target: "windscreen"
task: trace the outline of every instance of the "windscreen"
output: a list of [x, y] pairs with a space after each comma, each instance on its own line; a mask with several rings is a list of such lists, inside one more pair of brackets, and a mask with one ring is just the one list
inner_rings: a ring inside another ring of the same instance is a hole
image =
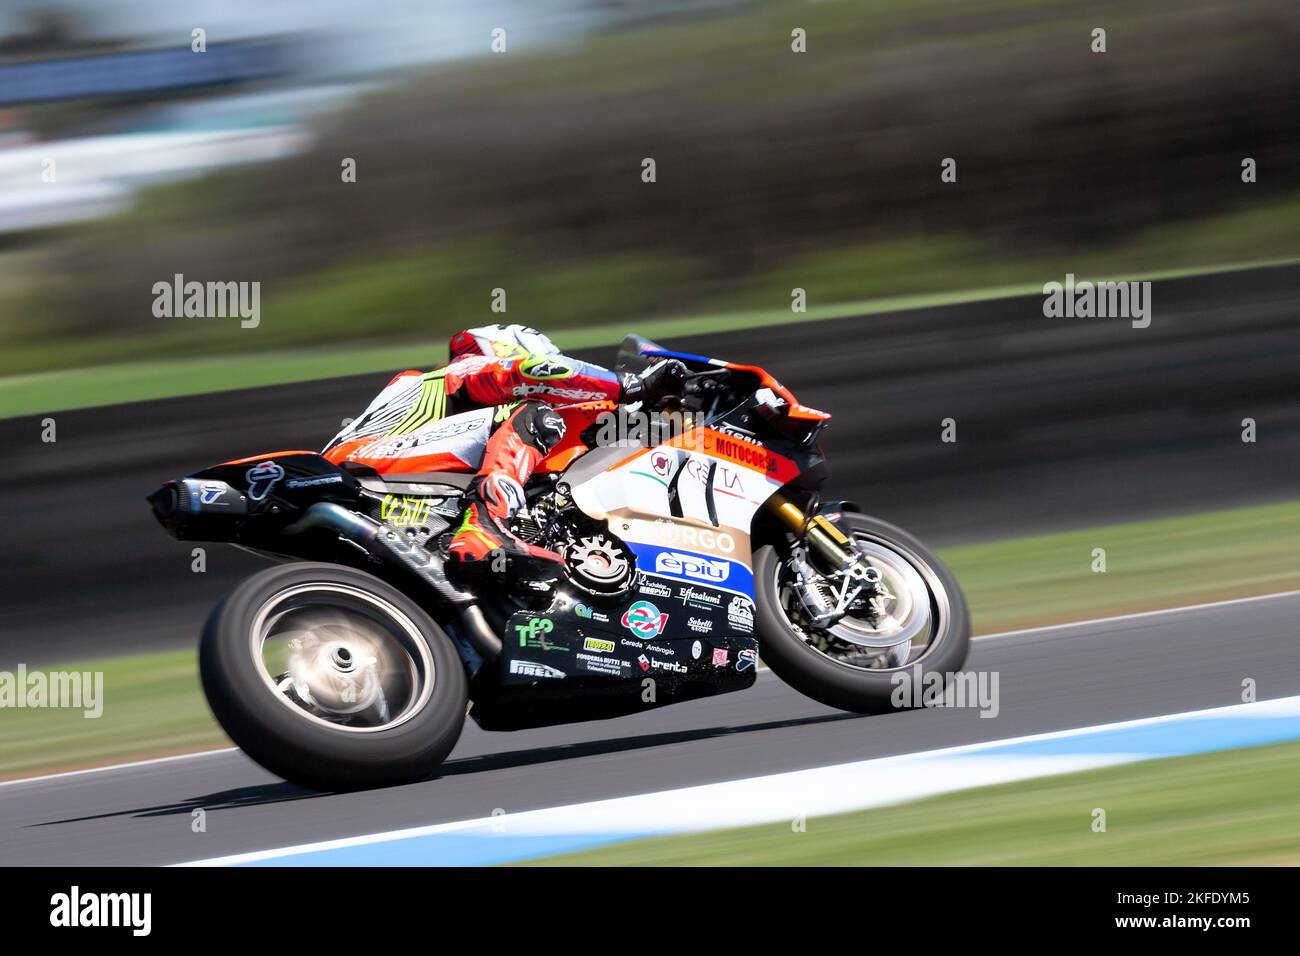
[[629, 333], [624, 339], [618, 351], [615, 366], [615, 371], [641, 372], [649, 365], [651, 360], [640, 353], [645, 350], [661, 350], [662, 347], [650, 340], [634, 333]]

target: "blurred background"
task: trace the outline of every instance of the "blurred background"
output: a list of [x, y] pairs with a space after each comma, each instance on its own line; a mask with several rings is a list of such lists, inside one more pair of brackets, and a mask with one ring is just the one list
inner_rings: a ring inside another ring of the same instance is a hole
[[[812, 306], [887, 296], [1015, 285], [1073, 273], [1128, 274], [1293, 256], [1300, 230], [1296, 109], [1300, 85], [1300, 10], [1286, 2], [963, 0], [785, 3], [732, 0], [492, 0], [474, 5], [441, 0], [199, 2], [15, 0], [0, 16], [0, 370], [11, 375], [131, 361], [341, 346], [438, 342], [446, 332], [486, 315], [491, 288], [507, 288], [512, 318], [552, 328], [789, 305], [791, 288], [806, 288]], [[155, 319], [151, 286], [178, 273], [189, 278], [262, 282], [264, 324], [252, 335], [220, 323]], [[940, 182], [942, 158], [958, 159], [958, 182]], [[1107, 28], [1107, 53], [1092, 53], [1091, 30]], [[1241, 182], [1243, 157], [1257, 161], [1258, 182]], [[207, 53], [191, 53], [191, 30], [206, 30]], [[641, 182], [642, 158], [656, 159], [657, 182]], [[806, 30], [807, 53], [791, 52], [794, 28]], [[341, 182], [343, 159], [356, 160], [356, 183]], [[494, 28], [505, 29], [506, 53], [491, 53]]]
[[[623, 333], [636, 330], [678, 348], [767, 366], [809, 404], [830, 410], [831, 489], [939, 545], [972, 599], [977, 633], [1297, 588], [1300, 340], [1300, 5], [1282, 0], [827, 0], [818, 3], [753, 0], [171, 0], [10, 0], [0, 6], [0, 442], [10, 453], [0, 474], [0, 667], [146, 653], [118, 669], [118, 721], [53, 750], [44, 724], [0, 765], [0, 773], [186, 748], [219, 740], [194, 685], [193, 644], [210, 606], [260, 561], [227, 547], [208, 547], [204, 574], [193, 573], [191, 550], [156, 528], [142, 499], [162, 481], [225, 459], [281, 448], [319, 447], [399, 369], [438, 365], [450, 331], [497, 320], [536, 324], [580, 356], [608, 364]], [[1066, 276], [1153, 279], [1151, 327], [1114, 319], [1045, 319], [1041, 286]], [[186, 280], [261, 283], [260, 321], [156, 317], [154, 283]], [[1092, 547], [1121, 548], [1106, 576], [1087, 573]], [[507, 290], [508, 312], [492, 312], [493, 289]], [[808, 311], [791, 312], [792, 289], [805, 290]], [[940, 179], [944, 159], [956, 159], [956, 182]], [[949, 418], [958, 440], [939, 440]]]

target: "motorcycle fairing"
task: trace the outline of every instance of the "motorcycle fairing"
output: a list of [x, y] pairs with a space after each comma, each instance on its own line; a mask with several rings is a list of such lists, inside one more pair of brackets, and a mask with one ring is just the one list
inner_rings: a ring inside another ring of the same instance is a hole
[[676, 588], [682, 584], [709, 587], [754, 600], [750, 533], [756, 512], [773, 493], [800, 473], [796, 462], [742, 435], [699, 426], [661, 445], [639, 451], [571, 489], [574, 502], [592, 519], [608, 521], [610, 529], [635, 553], [642, 574]]
[[[402, 433], [348, 435], [340, 441], [337, 437], [326, 450], [325, 457], [338, 464], [348, 461], [371, 468], [381, 474], [401, 474], [474, 470], [479, 467], [497, 414], [497, 408], [482, 408], [428, 421]], [[376, 427], [373, 422], [361, 432]]]
[[[680, 702], [745, 689], [756, 681], [757, 643], [752, 637], [721, 631], [697, 635], [687, 632], [684, 636], [656, 630], [659, 616], [671, 630], [677, 610], [657, 613], [638, 607], [649, 602], [640, 599], [611, 609], [593, 603], [565, 602], [544, 613], [521, 611], [511, 616], [504, 631], [502, 654], [493, 667], [476, 676], [472, 717], [484, 730], [510, 730], [621, 716]], [[622, 622], [630, 614], [636, 614], [635, 623], [648, 625], [653, 634], [633, 635]]]

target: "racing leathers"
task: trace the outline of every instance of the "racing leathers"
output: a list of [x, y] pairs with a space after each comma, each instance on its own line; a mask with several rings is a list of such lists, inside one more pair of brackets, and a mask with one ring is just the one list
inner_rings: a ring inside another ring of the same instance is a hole
[[552, 406], [598, 401], [631, 402], [654, 398], [675, 387], [685, 369], [678, 361], [663, 362], [642, 375], [615, 372], [557, 354], [510, 358], [466, 355], [433, 372], [406, 371], [397, 376], [365, 412], [332, 442], [325, 455], [335, 461], [354, 460], [386, 473], [445, 469], [447, 464], [422, 464], [436, 460], [433, 446], [424, 457], [411, 456], [411, 444], [420, 442], [433, 423], [472, 409], [497, 408], [478, 470], [466, 496], [468, 506], [448, 549], [454, 567], [467, 576], [488, 569], [543, 586], [559, 577], [563, 560], [555, 552], [526, 543], [510, 533], [507, 522], [525, 503], [524, 486], [539, 463], [565, 436], [565, 422]]
[[448, 393], [479, 405], [499, 405], [524, 400], [489, 437], [481, 465], [468, 496], [470, 502], [447, 552], [465, 573], [480, 571], [495, 559], [504, 559], [504, 569], [543, 585], [560, 577], [563, 559], [553, 551], [523, 542], [509, 532], [507, 522], [525, 503], [524, 485], [544, 456], [564, 437], [565, 422], [548, 403], [567, 404], [588, 401], [620, 401], [632, 387], [631, 376], [621, 377], [598, 367], [560, 357], [532, 356], [523, 360], [467, 356], [449, 364], [446, 377]]

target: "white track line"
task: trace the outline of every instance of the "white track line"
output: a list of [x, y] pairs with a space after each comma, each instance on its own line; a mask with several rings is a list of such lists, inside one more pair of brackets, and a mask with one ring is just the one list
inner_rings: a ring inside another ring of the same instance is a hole
[[[1300, 589], [1267, 594], [1114, 616], [978, 636], [973, 639], [983, 642], [1065, 630], [1084, 626], [1147, 618], [1215, 608], [1273, 599], [1300, 596]], [[176, 761], [226, 754], [239, 751], [235, 746], [97, 767], [15, 779], [0, 782], [0, 788], [112, 771], [130, 769]], [[758, 668], [760, 673], [767, 668]]]
[[[854, 811], [977, 787], [1141, 761], [1164, 754], [1119, 750], [1030, 756], [1005, 754], [1007, 748], [1164, 726], [1171, 727], [1208, 718], [1244, 722], [1300, 716], [1299, 696], [1014, 737], [906, 754], [514, 813], [370, 833], [190, 861], [175, 866], [212, 866], [258, 862], [302, 854], [372, 845], [456, 832], [491, 837], [495, 834], [628, 833], [628, 837], [727, 828]], [[990, 752], [1002, 752], [991, 759], [967, 760]], [[628, 820], [637, 821], [629, 833]]]
[[230, 747], [200, 751], [95, 767], [61, 772], [51, 774], [0, 781], [0, 787], [34, 783], [148, 766], [238, 752], [238, 747]]
[[1281, 592], [1167, 608], [1064, 623], [976, 636], [975, 640], [990, 641], [1035, 634], [1040, 634], [1084, 626], [1102, 624], [1223, 607], [1271, 599], [1300, 596], [1300, 589]]

